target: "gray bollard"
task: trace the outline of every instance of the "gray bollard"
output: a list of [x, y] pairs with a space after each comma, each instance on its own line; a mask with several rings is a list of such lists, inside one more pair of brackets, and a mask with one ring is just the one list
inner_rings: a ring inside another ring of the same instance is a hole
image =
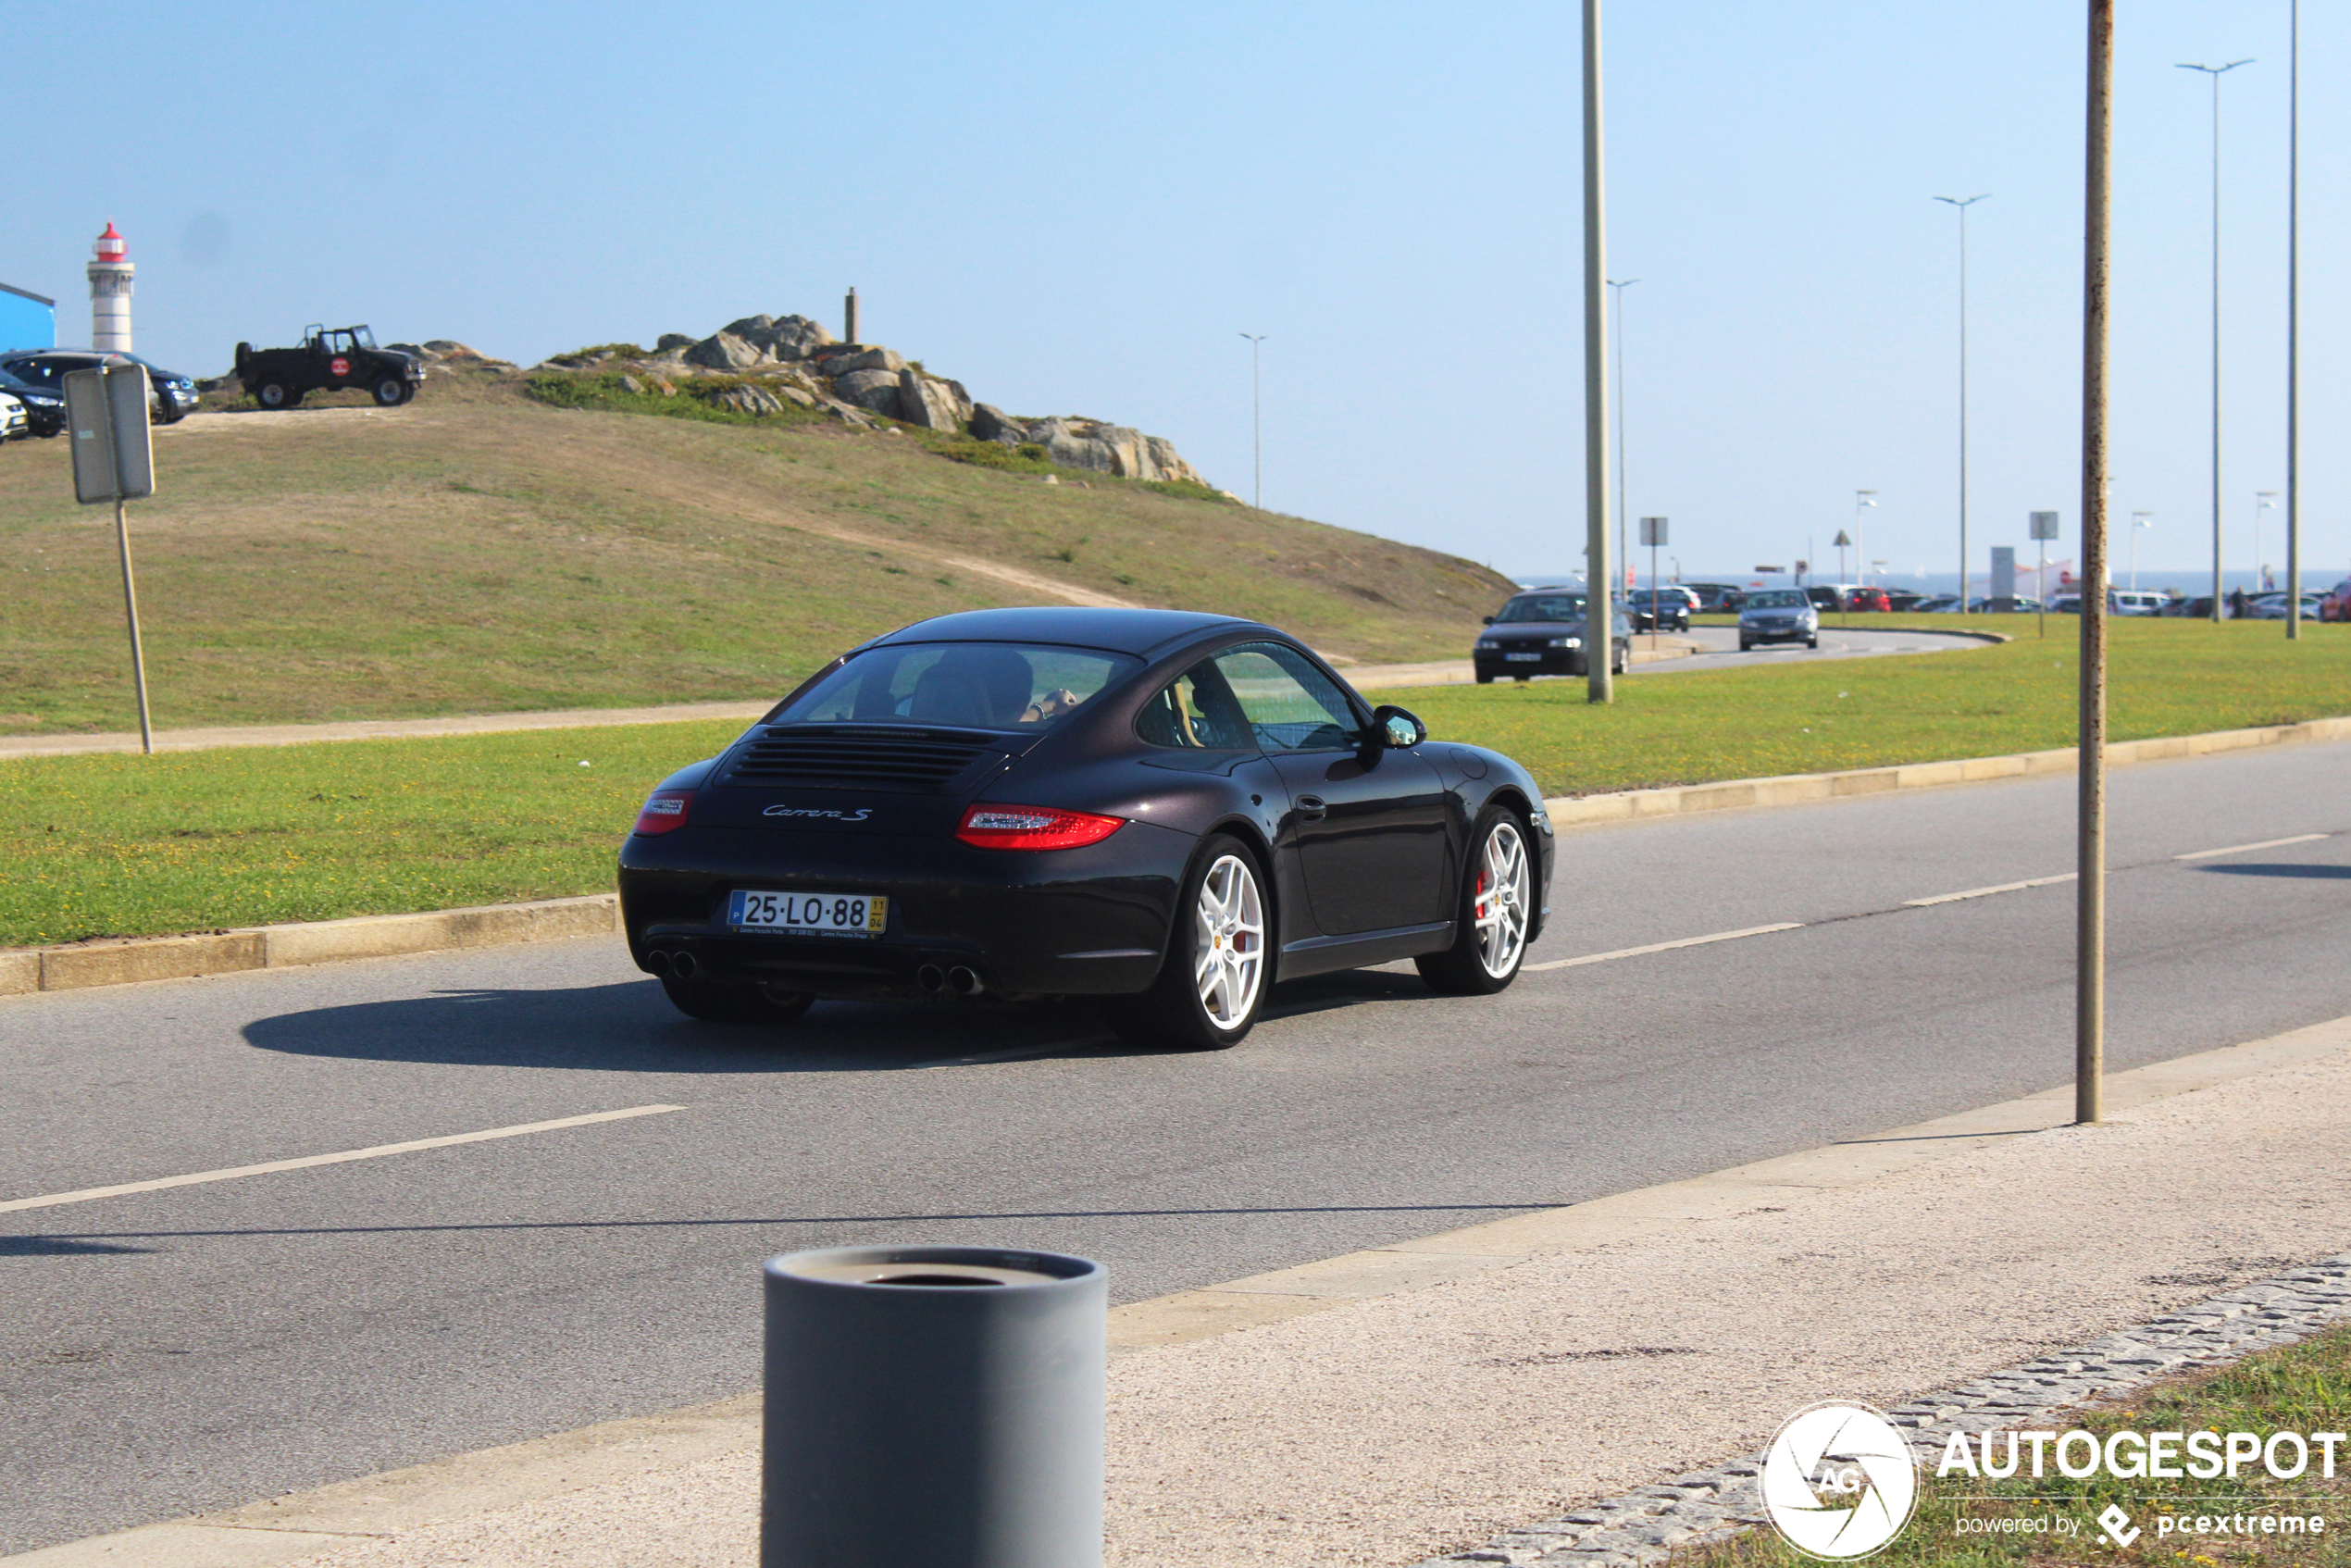
[[764, 1266], [766, 1310], [761, 1568], [846, 1568], [885, 1561], [940, 1568], [1100, 1568], [1102, 1554], [1107, 1275], [1102, 1265], [1073, 1256], [976, 1247], [910, 1246], [824, 1249], [770, 1258]]

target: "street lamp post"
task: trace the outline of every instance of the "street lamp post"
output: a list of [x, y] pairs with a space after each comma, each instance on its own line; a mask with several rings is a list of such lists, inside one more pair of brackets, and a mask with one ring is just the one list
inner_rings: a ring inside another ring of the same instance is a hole
[[2289, 218], [2288, 233], [2286, 459], [2287, 599], [2285, 634], [2290, 641], [2300, 639], [2300, 583], [2298, 450], [2298, 0], [2293, 0], [2290, 8]]
[[1868, 587], [1868, 560], [1864, 545], [1863, 518], [1865, 509], [1873, 508], [1879, 504], [1873, 499], [1878, 493], [1875, 489], [1856, 489], [1856, 517], [1854, 529], [1854, 544], [1860, 586]]
[[2213, 556], [2211, 588], [2211, 618], [2217, 623], [2225, 616], [2222, 594], [2222, 557], [2223, 515], [2221, 438], [2220, 183], [2220, 79], [2228, 72], [2252, 62], [2248, 57], [2218, 67], [2183, 62], [2179, 68], [2208, 73], [2212, 84], [2211, 393], [2212, 406], [2211, 464]]
[[2261, 548], [2262, 513], [2275, 508], [2276, 491], [2260, 491], [2256, 492], [2257, 504], [2253, 526], [2254, 539], [2254, 581], [2256, 592], [2268, 591], [2270, 580]]
[[1630, 563], [1626, 497], [1624, 369], [1624, 350], [1623, 330], [1623, 291], [1640, 280], [1636, 279], [1607, 281], [1614, 312], [1615, 419], [1618, 555], [1624, 567], [1630, 586]]
[[2152, 527], [2153, 513], [2148, 511], [2136, 511], [2132, 514], [2130, 572], [2131, 588], [2135, 592], [2137, 589], [2135, 561], [2136, 542], [2140, 530]]
[[1612, 570], [1608, 527], [1608, 417], [1605, 206], [1600, 0], [1582, 0], [1582, 164], [1584, 207], [1584, 347], [1586, 440], [1586, 521], [1587, 565], [1585, 649], [1588, 702], [1612, 703]]
[[1262, 510], [1262, 402], [1260, 365], [1262, 342], [1270, 335], [1238, 333], [1252, 342], [1252, 390], [1253, 508]]
[[1963, 199], [1938, 196], [1934, 199], [1957, 208], [1959, 218], [1959, 608], [1961, 614], [1967, 610], [1969, 568], [1968, 449], [1968, 336], [1967, 283], [1968, 271], [1967, 220], [1969, 207], [1988, 197], [1988, 193]]

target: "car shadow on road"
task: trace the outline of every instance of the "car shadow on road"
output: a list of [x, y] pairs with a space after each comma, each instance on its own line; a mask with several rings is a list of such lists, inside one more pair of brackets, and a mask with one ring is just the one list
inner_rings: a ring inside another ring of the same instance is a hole
[[[1150, 1056], [1168, 1053], [1119, 1041], [1093, 1006], [1078, 1002], [1012, 1004], [820, 1002], [799, 1021], [783, 1026], [709, 1024], [688, 1019], [672, 1010], [656, 982], [648, 979], [597, 986], [540, 989], [473, 989], [305, 1010], [255, 1020], [242, 1031], [254, 1048], [293, 1055], [454, 1065], [686, 1074], [847, 1073], [977, 1066], [996, 1061], [1062, 1056]], [[1430, 997], [1417, 976], [1357, 971], [1286, 984], [1268, 999], [1267, 1024], [1373, 1002]]]

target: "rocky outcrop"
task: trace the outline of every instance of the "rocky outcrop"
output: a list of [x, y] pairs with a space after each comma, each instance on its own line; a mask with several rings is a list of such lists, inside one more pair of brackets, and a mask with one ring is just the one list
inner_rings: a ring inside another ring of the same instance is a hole
[[[780, 414], [787, 404], [827, 414], [854, 428], [895, 430], [891, 422], [1030, 451], [1062, 467], [1134, 479], [1206, 483], [1168, 441], [1129, 428], [1082, 417], [1018, 418], [974, 400], [960, 382], [932, 373], [884, 345], [837, 342], [824, 327], [807, 317], [757, 315], [740, 317], [700, 341], [666, 332], [651, 352], [616, 344], [548, 360], [545, 367], [580, 372], [628, 372], [629, 381], [672, 394], [680, 389], [718, 407], [753, 415]], [[461, 344], [436, 340], [420, 350], [430, 363], [497, 365]], [[704, 376], [724, 380], [697, 392], [694, 382]]]

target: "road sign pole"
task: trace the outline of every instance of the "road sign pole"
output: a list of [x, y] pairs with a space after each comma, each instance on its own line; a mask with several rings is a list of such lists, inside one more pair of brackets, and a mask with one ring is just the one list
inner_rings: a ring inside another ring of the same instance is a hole
[[149, 702], [143, 669], [143, 657], [125, 503], [118, 497], [115, 504], [118, 547], [143, 754], [154, 753]]
[[2105, 833], [2104, 756], [2107, 602], [2107, 412], [2108, 265], [2113, 0], [2089, 0], [2084, 297], [2084, 310], [2082, 468], [2083, 561], [2077, 833], [2077, 932], [2076, 1123], [2096, 1124], [2102, 1116], [2105, 951]]
[[1600, 0], [1583, 0], [1583, 140], [1586, 576], [1586, 604], [1584, 638], [1588, 702], [1611, 703], [1614, 572], [1608, 525], [1609, 473], [1608, 325], [1605, 305], [1606, 266]]

